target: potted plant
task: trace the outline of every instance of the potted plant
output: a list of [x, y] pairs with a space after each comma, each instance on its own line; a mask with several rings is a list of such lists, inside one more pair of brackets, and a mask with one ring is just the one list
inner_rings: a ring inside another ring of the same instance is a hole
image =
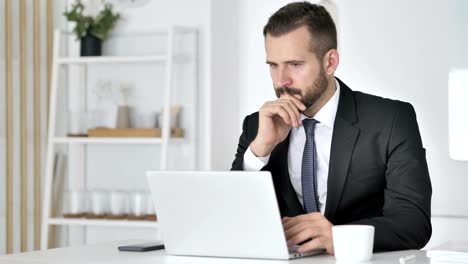
[[112, 4], [107, 3], [103, 0], [76, 0], [71, 6], [70, 10], [65, 10], [64, 15], [68, 21], [75, 22], [75, 26], [73, 30], [81, 44], [80, 52], [81, 56], [97, 56], [101, 55], [102, 45], [102, 41], [106, 39], [108, 35], [120, 17], [120, 14], [114, 11]]

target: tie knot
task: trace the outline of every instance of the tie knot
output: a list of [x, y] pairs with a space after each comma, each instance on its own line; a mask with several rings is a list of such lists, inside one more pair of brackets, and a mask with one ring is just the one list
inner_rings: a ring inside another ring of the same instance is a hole
[[303, 119], [302, 123], [303, 123], [304, 128], [307, 137], [314, 134], [314, 129], [317, 122], [318, 124], [318, 121], [314, 119], [306, 118], [307, 119]]

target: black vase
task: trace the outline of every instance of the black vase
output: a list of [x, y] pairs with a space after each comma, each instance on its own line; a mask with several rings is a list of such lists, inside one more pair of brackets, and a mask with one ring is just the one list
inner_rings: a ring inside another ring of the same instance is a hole
[[80, 55], [83, 56], [100, 56], [102, 53], [102, 43], [101, 39], [98, 38], [91, 34], [91, 33], [87, 32], [85, 36], [81, 39], [81, 44]]

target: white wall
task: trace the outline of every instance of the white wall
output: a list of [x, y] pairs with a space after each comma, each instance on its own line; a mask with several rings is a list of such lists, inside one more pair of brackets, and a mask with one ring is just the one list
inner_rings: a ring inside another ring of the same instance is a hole
[[212, 58], [211, 77], [211, 128], [212, 152], [211, 159], [212, 163], [211, 170], [229, 170], [233, 159], [237, 144], [239, 115], [238, 117], [239, 105], [238, 106], [239, 97], [239, 47], [238, 43], [239, 37], [239, 16], [242, 12], [239, 11], [239, 1], [223, 0], [213, 0], [211, 10], [211, 54]]
[[[427, 156], [433, 187], [432, 214], [438, 216], [455, 215], [457, 223], [462, 222], [468, 225], [468, 206], [466, 202], [465, 189], [468, 184], [468, 162], [459, 162], [451, 160], [448, 153], [448, 132], [447, 111], [448, 73], [452, 67], [468, 67], [468, 30], [466, 14], [468, 3], [462, 0], [452, 0], [447, 2], [418, 0], [414, 1], [398, 0], [392, 1], [359, 0], [355, 1], [337, 0], [337, 9], [339, 20], [339, 31], [341, 62], [336, 74], [353, 89], [395, 99], [411, 102], [416, 110], [424, 145], [427, 149]], [[265, 61], [263, 42], [262, 29], [269, 16], [288, 1], [276, 0], [262, 0], [256, 1], [240, 0], [240, 18], [239, 55], [240, 79], [239, 122], [238, 133], [240, 133], [241, 121], [245, 115], [258, 110], [264, 101], [275, 98]], [[455, 229], [464, 225], [450, 225], [454, 221], [444, 217], [438, 217], [434, 222], [434, 236], [429, 245], [439, 243], [451, 237]]]

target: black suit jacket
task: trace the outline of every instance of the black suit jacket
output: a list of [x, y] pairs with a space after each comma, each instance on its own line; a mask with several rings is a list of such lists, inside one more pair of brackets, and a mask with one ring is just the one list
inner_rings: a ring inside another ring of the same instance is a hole
[[[431, 236], [430, 207], [432, 189], [425, 156], [414, 109], [410, 104], [353, 91], [337, 78], [340, 84], [340, 96], [332, 138], [327, 189], [327, 201], [324, 215], [333, 225], [348, 224], [363, 224], [375, 226], [374, 251], [423, 248]], [[268, 164], [261, 170], [270, 171], [272, 175], [281, 216], [294, 216], [305, 213], [292, 186], [289, 176], [287, 157], [290, 136], [272, 151]], [[243, 132], [240, 137], [236, 156], [231, 170], [242, 170], [244, 153], [256, 136], [258, 128], [258, 112], [246, 117], [243, 124]]]

